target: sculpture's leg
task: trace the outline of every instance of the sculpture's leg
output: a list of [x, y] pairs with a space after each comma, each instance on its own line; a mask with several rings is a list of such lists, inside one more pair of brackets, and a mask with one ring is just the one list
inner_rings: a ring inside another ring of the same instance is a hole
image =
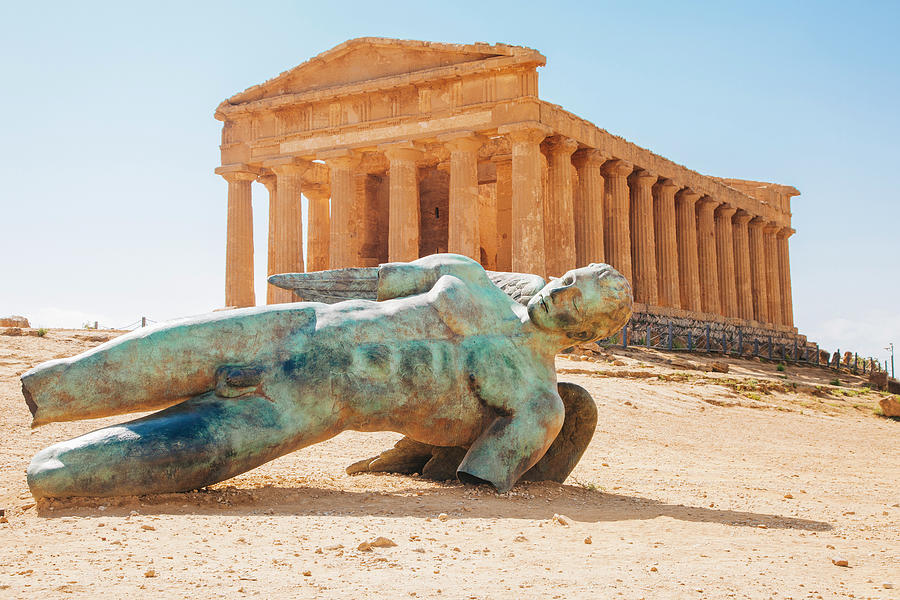
[[318, 415], [313, 418], [298, 409], [286, 409], [264, 397], [251, 395], [234, 398], [224, 398], [208, 393], [149, 416], [119, 425], [110, 426], [46, 448], [34, 457], [28, 469], [28, 483], [34, 497], [101, 496], [134, 495], [192, 490], [227, 479], [301, 447], [329, 438], [337, 433], [332, 419]]

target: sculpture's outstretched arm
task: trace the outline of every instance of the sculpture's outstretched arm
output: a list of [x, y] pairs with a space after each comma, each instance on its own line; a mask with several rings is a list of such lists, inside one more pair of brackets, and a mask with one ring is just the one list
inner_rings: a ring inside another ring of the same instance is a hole
[[[519, 478], [523, 481], [552, 481], [563, 483], [577, 464], [590, 443], [596, 428], [598, 413], [595, 402], [585, 388], [570, 382], [559, 382], [556, 387], [565, 407], [565, 420], [561, 430], [543, 457], [530, 469]], [[376, 456], [359, 461], [347, 467], [346, 472], [352, 474], [371, 472], [404, 473], [420, 473], [425, 478], [437, 480], [455, 479], [457, 470], [468, 449], [463, 447], [442, 447], [421, 443], [405, 437], [401, 439], [390, 449]]]
[[541, 459], [557, 436], [563, 425], [565, 414], [563, 402], [556, 392], [548, 392], [522, 405], [514, 412], [499, 416], [492, 423], [471, 446], [457, 471], [458, 478], [465, 483], [492, 483], [500, 493], [508, 491], [520, 477]]

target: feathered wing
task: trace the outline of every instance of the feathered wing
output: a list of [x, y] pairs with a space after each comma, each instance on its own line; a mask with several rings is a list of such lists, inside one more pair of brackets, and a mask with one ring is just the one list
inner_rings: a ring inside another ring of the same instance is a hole
[[356, 299], [377, 300], [378, 267], [363, 267], [361, 268], [349, 268], [301, 273], [292, 273], [272, 275], [268, 279], [269, 283], [278, 287], [293, 291], [304, 300], [331, 304], [347, 300]]
[[[268, 282], [275, 286], [293, 291], [304, 300], [331, 304], [342, 301], [354, 299], [377, 300], [378, 267], [363, 267], [338, 269], [305, 273], [292, 273], [272, 275], [268, 278]], [[487, 271], [488, 278], [500, 289], [518, 303], [525, 305], [546, 283], [540, 276], [530, 274]]]
[[528, 301], [541, 289], [546, 285], [544, 279], [538, 275], [523, 273], [485, 271], [492, 282], [515, 301], [523, 305], [527, 305]]

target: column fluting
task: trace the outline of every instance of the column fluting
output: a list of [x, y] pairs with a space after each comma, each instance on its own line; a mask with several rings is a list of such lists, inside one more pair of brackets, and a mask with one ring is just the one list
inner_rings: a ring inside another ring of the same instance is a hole
[[783, 324], [792, 327], [794, 326], [793, 317], [792, 296], [790, 266], [789, 251], [789, 237], [795, 233], [795, 230], [789, 227], [784, 227], [778, 231], [777, 236], [779, 260], [779, 269], [781, 277], [781, 285]]
[[675, 195], [676, 207], [676, 232], [678, 251], [680, 294], [681, 308], [690, 311], [699, 312], [702, 310], [698, 260], [697, 225], [695, 206], [700, 196], [688, 188], [680, 191]]
[[603, 165], [603, 172], [606, 182], [606, 196], [604, 226], [605, 253], [608, 262], [624, 276], [629, 282], [633, 284], [633, 276], [631, 256], [630, 213], [629, 206], [630, 202], [627, 176], [633, 171], [633, 164], [614, 158]]
[[698, 262], [700, 279], [701, 299], [701, 307], [704, 313], [721, 314], [718, 279], [718, 265], [716, 247], [714, 210], [720, 203], [711, 197], [705, 196], [699, 200], [696, 208], [697, 214]]
[[552, 276], [561, 276], [576, 265], [575, 237], [572, 169], [571, 158], [578, 145], [574, 139], [556, 136], [546, 144], [548, 152], [548, 196], [545, 200], [547, 209], [544, 223], [546, 271]]
[[753, 288], [752, 283], [748, 222], [752, 219], [752, 215], [743, 210], [738, 210], [732, 219], [733, 245], [735, 264], [735, 280], [738, 314], [741, 319], [754, 320]]
[[383, 150], [389, 161], [389, 235], [388, 252], [390, 262], [408, 262], [419, 258], [419, 210], [417, 161], [421, 159], [423, 154], [421, 150], [407, 143], [385, 146]]
[[546, 276], [543, 222], [541, 156], [540, 144], [549, 132], [545, 129], [534, 127], [523, 127], [505, 130], [511, 142], [512, 158], [511, 178], [512, 182], [512, 251], [511, 262], [513, 271], [536, 274]]
[[[274, 212], [275, 220], [272, 230], [274, 241], [274, 273], [291, 273], [304, 271], [301, 222], [301, 204], [302, 174], [307, 170], [308, 166], [294, 163], [271, 166], [276, 175], [276, 204]], [[277, 289], [273, 295], [273, 303], [285, 303], [297, 300], [294, 294], [291, 290]]]
[[781, 303], [781, 279], [779, 261], [778, 242], [775, 234], [782, 228], [777, 224], [769, 221], [763, 229], [763, 235], [766, 259], [767, 312], [770, 324], [783, 325], [783, 311]]
[[656, 241], [654, 227], [653, 197], [652, 188], [658, 177], [640, 168], [629, 177], [630, 202], [631, 254], [632, 261], [634, 298], [636, 302], [653, 305], [658, 305], [658, 292], [656, 250]]
[[670, 179], [663, 179], [653, 186], [652, 191], [654, 198], [654, 234], [656, 241], [656, 246], [658, 303], [662, 306], [678, 308], [681, 306], [680, 297], [678, 252], [676, 229], [675, 202], [675, 194], [677, 187]]
[[593, 263], [605, 263], [604, 236], [604, 209], [605, 181], [602, 171], [602, 165], [608, 159], [597, 149], [585, 149], [574, 152], [572, 160], [577, 172], [577, 184], [573, 198], [575, 235], [576, 265], [580, 267]]
[[727, 204], [722, 204], [715, 211], [715, 224], [718, 277], [721, 310], [724, 315], [735, 318], [740, 316], [738, 309], [735, 267], [734, 237], [732, 223], [732, 219], [737, 209]]
[[768, 310], [766, 264], [766, 258], [763, 229], [766, 223], [763, 218], [756, 216], [748, 224], [748, 231], [750, 254], [750, 265], [753, 311], [753, 318], [760, 323], [769, 323]]
[[491, 158], [496, 167], [496, 189], [498, 242], [497, 267], [498, 271], [512, 271], [512, 155], [496, 155]]
[[331, 200], [330, 220], [329, 269], [335, 269], [355, 266], [358, 251], [355, 220], [359, 217], [354, 212], [358, 198], [357, 184], [354, 171], [360, 160], [359, 154], [347, 150], [336, 150], [320, 156], [329, 168]]
[[253, 276], [253, 233], [251, 184], [256, 177], [256, 173], [240, 172], [222, 173], [228, 184], [227, 217], [226, 250], [226, 268], [225, 305], [231, 307], [247, 307], [255, 305], [255, 298]]
[[455, 134], [450, 138], [439, 138], [450, 152], [449, 216], [448, 231], [448, 251], [470, 257], [476, 261], [480, 259], [479, 228], [479, 219], [478, 215], [479, 199], [477, 153], [482, 144], [483, 140], [470, 131], [459, 134]]
[[309, 271], [315, 271], [326, 270], [330, 268], [330, 240], [331, 232], [329, 199], [330, 201], [330, 187], [322, 184], [304, 186], [303, 193], [309, 200], [307, 266]]
[[[273, 174], [267, 174], [257, 176], [257, 181], [261, 183], [266, 187], [268, 194], [268, 212], [267, 255], [267, 275], [274, 274], [275, 262], [274, 264], [275, 244], [274, 230], [277, 187], [277, 177]], [[275, 303], [277, 287], [267, 283], [266, 286], [266, 303], [271, 304]]]

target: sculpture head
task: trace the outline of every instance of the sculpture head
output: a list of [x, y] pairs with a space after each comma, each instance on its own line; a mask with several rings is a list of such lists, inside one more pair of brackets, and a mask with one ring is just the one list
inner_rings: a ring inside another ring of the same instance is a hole
[[541, 330], [562, 334], [563, 338], [573, 344], [590, 342], [609, 337], [623, 327], [632, 314], [632, 292], [630, 284], [620, 273], [607, 264], [591, 264], [585, 267], [571, 270], [561, 277], [553, 280], [532, 297], [527, 306], [530, 321]]

